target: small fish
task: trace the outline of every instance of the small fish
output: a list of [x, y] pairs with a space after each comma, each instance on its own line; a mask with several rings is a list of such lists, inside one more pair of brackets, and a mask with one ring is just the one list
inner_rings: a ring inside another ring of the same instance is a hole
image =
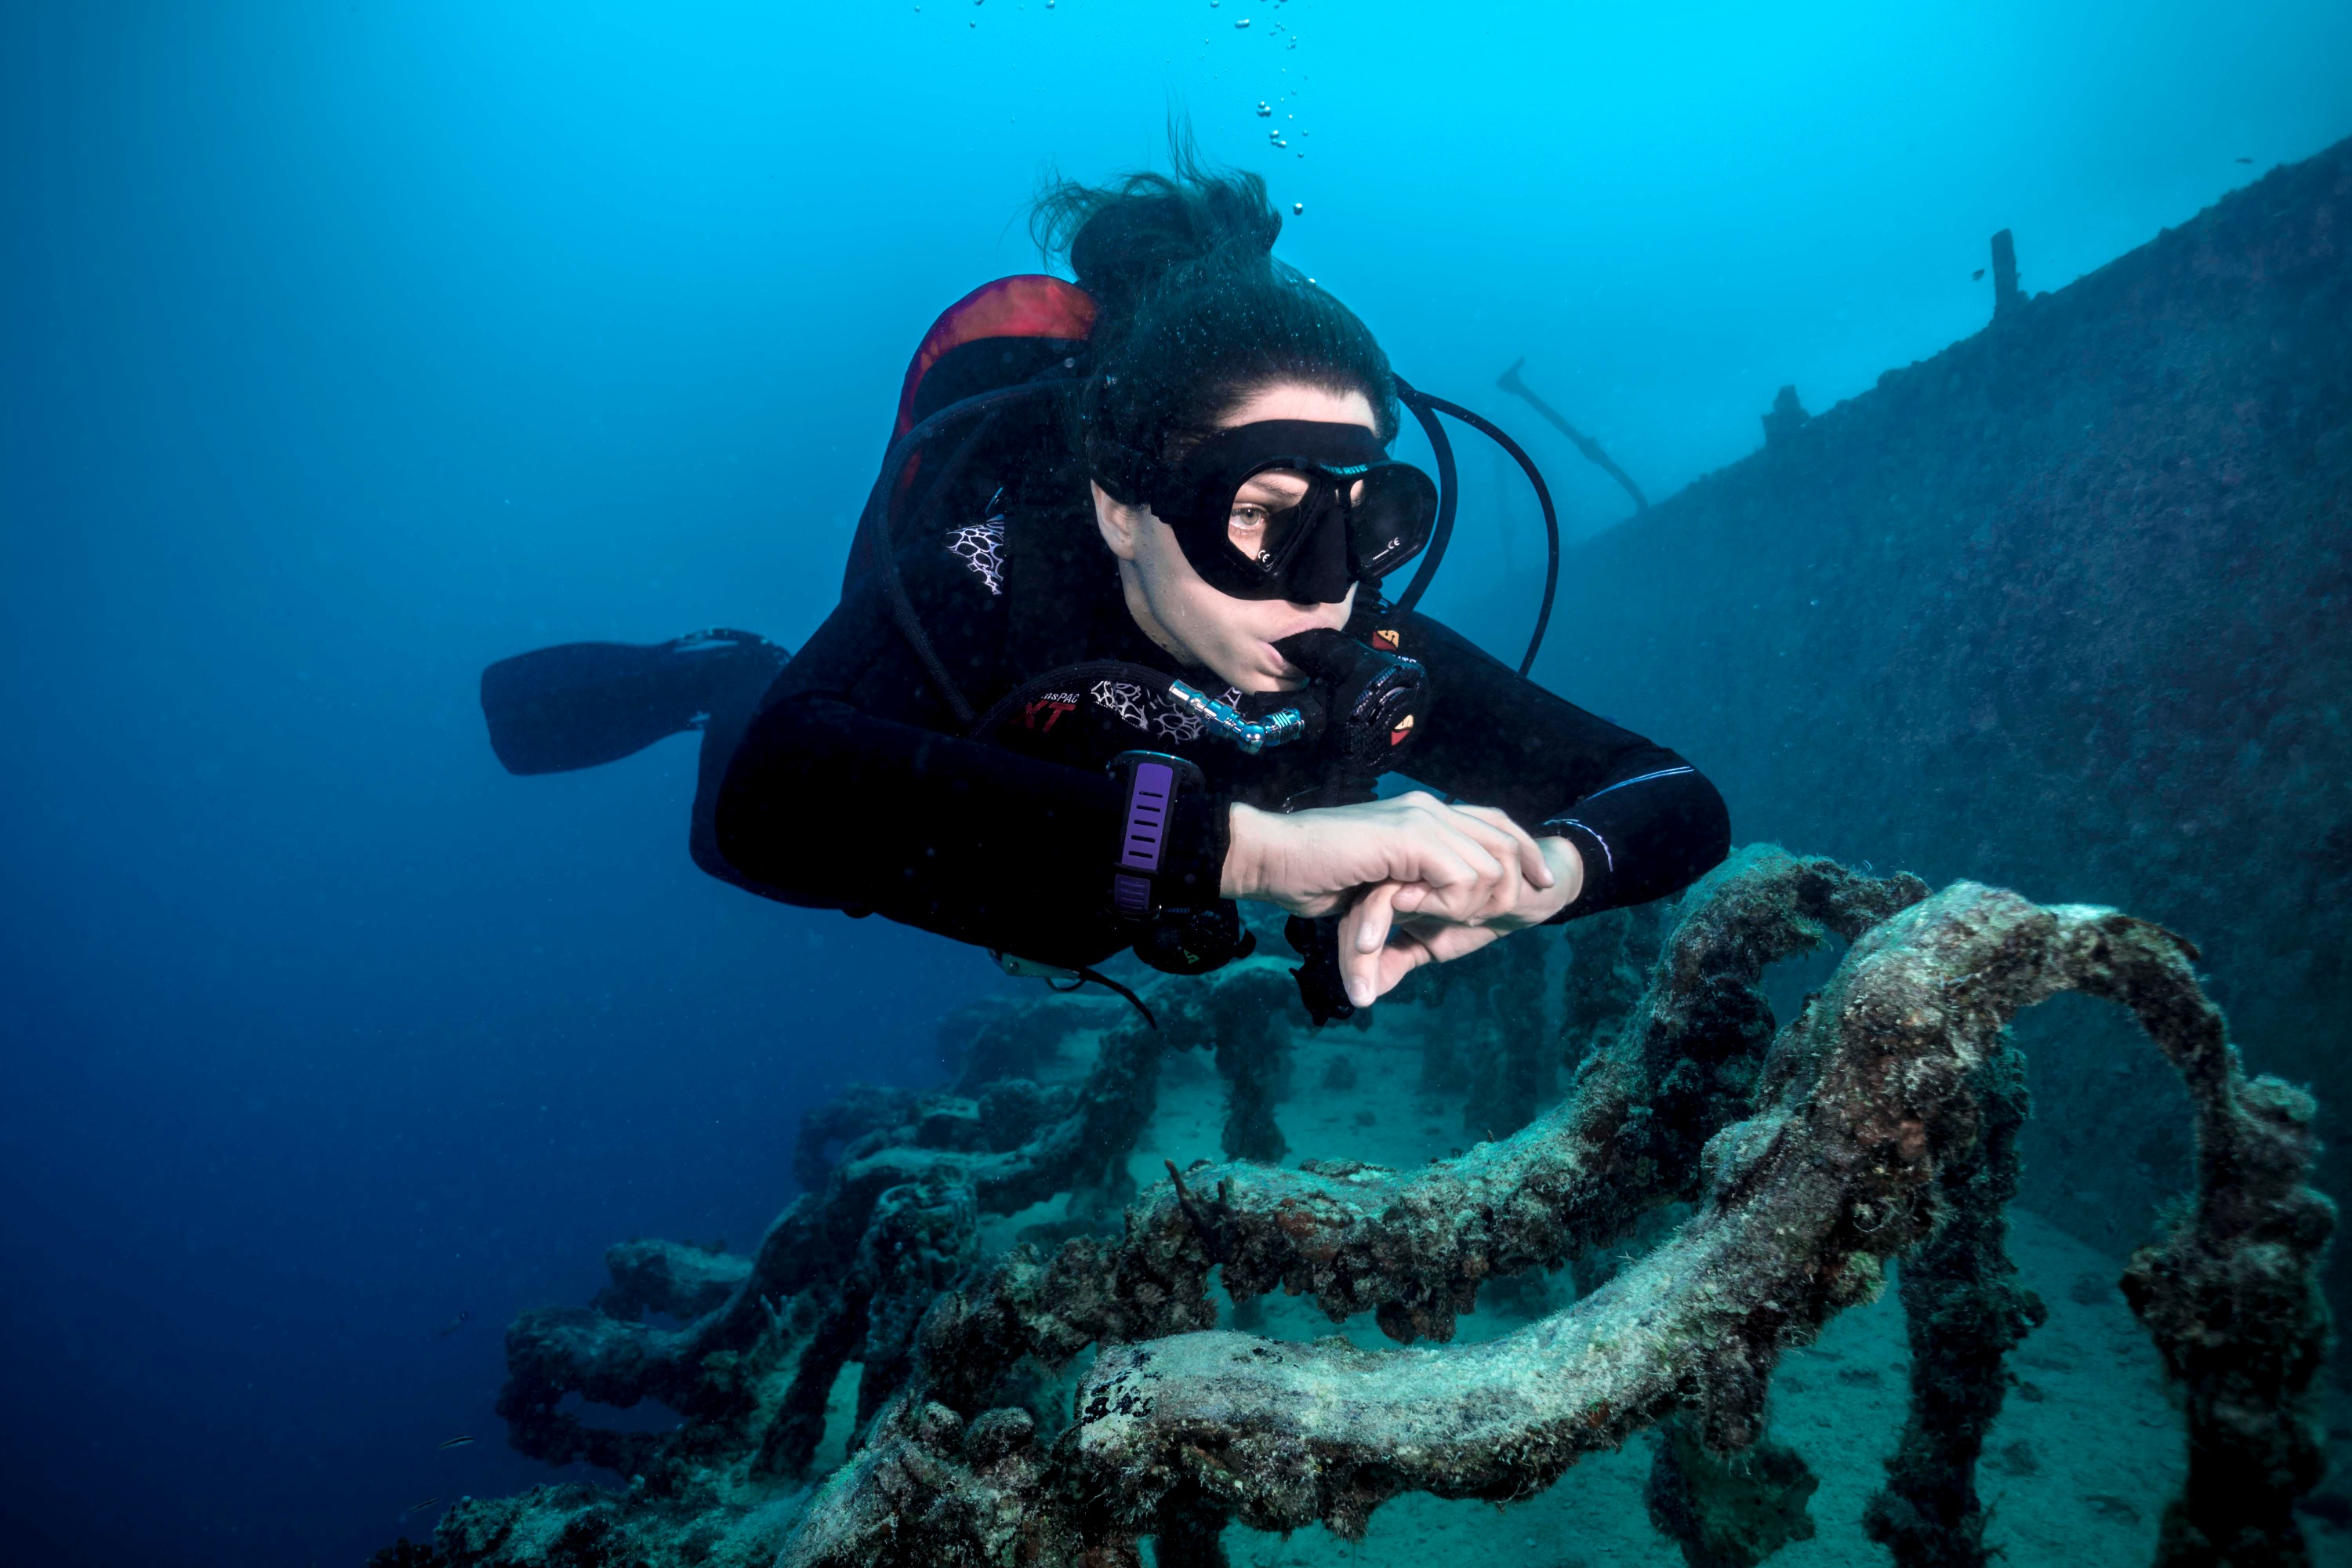
[[446, 1338], [452, 1334], [470, 1321], [470, 1310], [461, 1310], [455, 1319], [437, 1331], [437, 1337]]
[[1971, 274], [1971, 280], [1980, 280], [1985, 275], [1985, 268], [1978, 268]]
[[440, 1504], [442, 1500], [435, 1496], [412, 1504], [403, 1511], [400, 1517], [404, 1519], [414, 1514]]
[[477, 1440], [472, 1435], [460, 1435], [443, 1441], [436, 1447], [440, 1449], [446, 1450], [473, 1444]]
[[2238, 157], [2233, 161], [2239, 164], [2251, 165], [2255, 161], [2250, 157]]

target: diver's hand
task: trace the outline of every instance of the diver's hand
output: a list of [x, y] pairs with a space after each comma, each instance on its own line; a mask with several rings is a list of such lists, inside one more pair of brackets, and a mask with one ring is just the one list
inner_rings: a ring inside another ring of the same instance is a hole
[[[1539, 840], [1539, 851], [1553, 875], [1550, 886], [1532, 889], [1518, 905], [1476, 922], [1455, 921], [1432, 905], [1421, 885], [1388, 882], [1370, 889], [1341, 920], [1339, 934], [1339, 965], [1350, 1000], [1358, 1006], [1369, 1005], [1423, 963], [1451, 961], [1480, 949], [1508, 932], [1543, 922], [1573, 901], [1582, 889], [1583, 866], [1580, 851], [1563, 837]], [[1491, 808], [1454, 808], [1485, 815]]]
[[1463, 923], [1492, 920], [1530, 904], [1532, 893], [1550, 889], [1555, 875], [1537, 842], [1498, 811], [1447, 805], [1423, 791], [1383, 800], [1277, 815], [1237, 804], [1231, 808], [1230, 842], [1221, 889], [1223, 897], [1271, 901], [1297, 915], [1320, 916], [1335, 910], [1354, 890], [1391, 884], [1415, 891], [1410, 909]]

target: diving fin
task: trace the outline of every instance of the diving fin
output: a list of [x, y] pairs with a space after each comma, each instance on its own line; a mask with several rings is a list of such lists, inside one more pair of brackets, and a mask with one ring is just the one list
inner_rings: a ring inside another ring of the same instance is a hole
[[750, 709], [789, 661], [788, 651], [753, 634], [713, 628], [654, 646], [588, 641], [543, 648], [499, 661], [482, 671], [480, 697], [493, 750], [510, 773], [533, 774], [588, 768], [618, 760], [670, 735], [699, 729], [720, 709]]

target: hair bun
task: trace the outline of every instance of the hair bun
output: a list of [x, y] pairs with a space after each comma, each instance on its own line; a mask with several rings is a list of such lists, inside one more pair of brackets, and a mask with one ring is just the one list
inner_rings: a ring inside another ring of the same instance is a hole
[[1093, 479], [1116, 499], [1134, 503], [1145, 476], [1213, 433], [1222, 418], [1255, 390], [1286, 383], [1362, 395], [1371, 407], [1373, 434], [1384, 444], [1394, 437], [1399, 416], [1394, 379], [1379, 344], [1366, 325], [1335, 298], [1271, 255], [1283, 226], [1262, 177], [1244, 172], [1208, 171], [1181, 126], [1171, 131], [1172, 174], [1136, 173], [1097, 187], [1061, 181], [1040, 195], [1031, 230], [1048, 258], [1066, 254], [1078, 283], [1097, 302], [1086, 384], [1071, 407], [1070, 437]]
[[1102, 188], [1065, 182], [1052, 186], [1039, 198], [1033, 216], [1032, 232], [1046, 253], [1066, 252], [1077, 283], [1092, 296], [1113, 331], [1133, 318], [1141, 303], [1163, 285], [1202, 266], [1225, 261], [1265, 263], [1280, 234], [1283, 220], [1270, 204], [1264, 178], [1250, 172], [1210, 174], [1189, 141], [1179, 132], [1171, 144], [1173, 176], [1137, 172]]

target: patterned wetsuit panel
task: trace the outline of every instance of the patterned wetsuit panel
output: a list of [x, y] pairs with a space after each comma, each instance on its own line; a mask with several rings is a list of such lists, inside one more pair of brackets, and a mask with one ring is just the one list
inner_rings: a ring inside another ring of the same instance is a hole
[[977, 576], [992, 596], [1003, 594], [1005, 521], [1000, 507], [1003, 493], [1000, 488], [989, 504], [990, 514], [978, 522], [967, 524], [953, 531], [948, 538], [948, 549]]

